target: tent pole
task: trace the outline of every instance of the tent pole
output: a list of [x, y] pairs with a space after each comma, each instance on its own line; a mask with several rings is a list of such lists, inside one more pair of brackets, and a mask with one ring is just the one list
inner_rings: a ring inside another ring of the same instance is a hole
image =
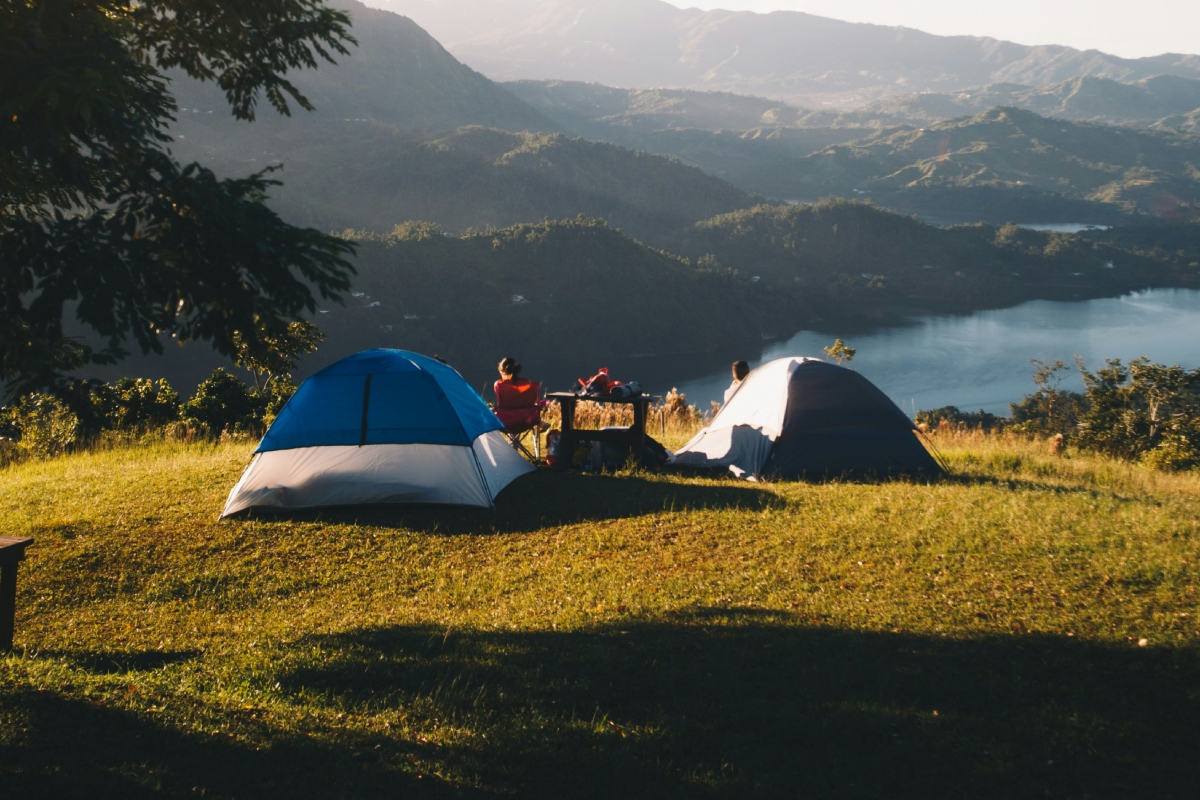
[[489, 506], [494, 513], [496, 509], [492, 495], [476, 453], [474, 449], [474, 441], [469, 447], [473, 460], [476, 466], [478, 476], [481, 482], [481, 485], [489, 501]]
[[947, 462], [929, 436], [918, 428], [915, 428], [916, 432], [928, 443], [934, 454], [936, 459], [939, 464], [947, 474], [952, 474]]

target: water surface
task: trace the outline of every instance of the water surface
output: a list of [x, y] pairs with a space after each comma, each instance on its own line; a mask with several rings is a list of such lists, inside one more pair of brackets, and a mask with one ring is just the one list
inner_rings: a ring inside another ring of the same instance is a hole
[[[908, 411], [954, 405], [963, 409], [1007, 413], [1009, 403], [1032, 391], [1030, 359], [1074, 361], [1075, 354], [1081, 355], [1091, 370], [1102, 365], [1105, 358], [1131, 359], [1144, 355], [1157, 362], [1200, 367], [1200, 290], [1158, 289], [1113, 298], [1082, 301], [1032, 301], [1012, 308], [977, 312], [969, 315], [921, 317], [904, 327], [883, 328], [861, 334], [801, 331], [786, 342], [769, 346], [751, 365], [786, 356], [824, 357], [822, 349], [838, 335], [859, 352], [851, 364]], [[729, 366], [723, 363], [707, 376], [678, 383], [690, 401], [706, 407], [710, 400], [720, 400], [729, 382]], [[1082, 382], [1072, 366], [1063, 382], [1063, 388], [1082, 389]], [[643, 383], [662, 389], [655, 381], [642, 378]]]

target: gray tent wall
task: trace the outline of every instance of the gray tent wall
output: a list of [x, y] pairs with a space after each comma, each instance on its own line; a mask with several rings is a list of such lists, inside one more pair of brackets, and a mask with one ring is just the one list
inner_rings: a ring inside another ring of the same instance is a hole
[[775, 442], [764, 470], [766, 477], [793, 478], [805, 475], [855, 473], [899, 473], [938, 474], [944, 472], [918, 439], [913, 422], [879, 389], [856, 371], [817, 360], [806, 360], [795, 368], [788, 385], [788, 401], [782, 432]]

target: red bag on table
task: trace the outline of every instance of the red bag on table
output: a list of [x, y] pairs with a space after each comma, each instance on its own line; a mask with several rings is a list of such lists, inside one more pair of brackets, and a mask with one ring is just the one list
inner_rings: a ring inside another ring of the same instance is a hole
[[620, 381], [613, 380], [609, 376], [607, 367], [603, 367], [591, 378], [586, 380], [582, 378], [578, 379], [581, 393], [605, 396], [609, 395], [613, 387], [622, 385]]

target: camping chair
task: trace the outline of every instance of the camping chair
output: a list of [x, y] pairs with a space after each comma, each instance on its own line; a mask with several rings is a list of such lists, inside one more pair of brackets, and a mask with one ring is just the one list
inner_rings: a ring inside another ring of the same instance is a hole
[[[495, 414], [504, 425], [504, 433], [513, 447], [535, 463], [540, 462], [540, 433], [545, 427], [541, 421], [541, 411], [548, 403], [541, 398], [541, 382], [529, 381], [518, 386], [508, 381], [498, 381], [494, 388], [496, 395]], [[523, 440], [527, 434], [532, 434], [532, 453]]]

